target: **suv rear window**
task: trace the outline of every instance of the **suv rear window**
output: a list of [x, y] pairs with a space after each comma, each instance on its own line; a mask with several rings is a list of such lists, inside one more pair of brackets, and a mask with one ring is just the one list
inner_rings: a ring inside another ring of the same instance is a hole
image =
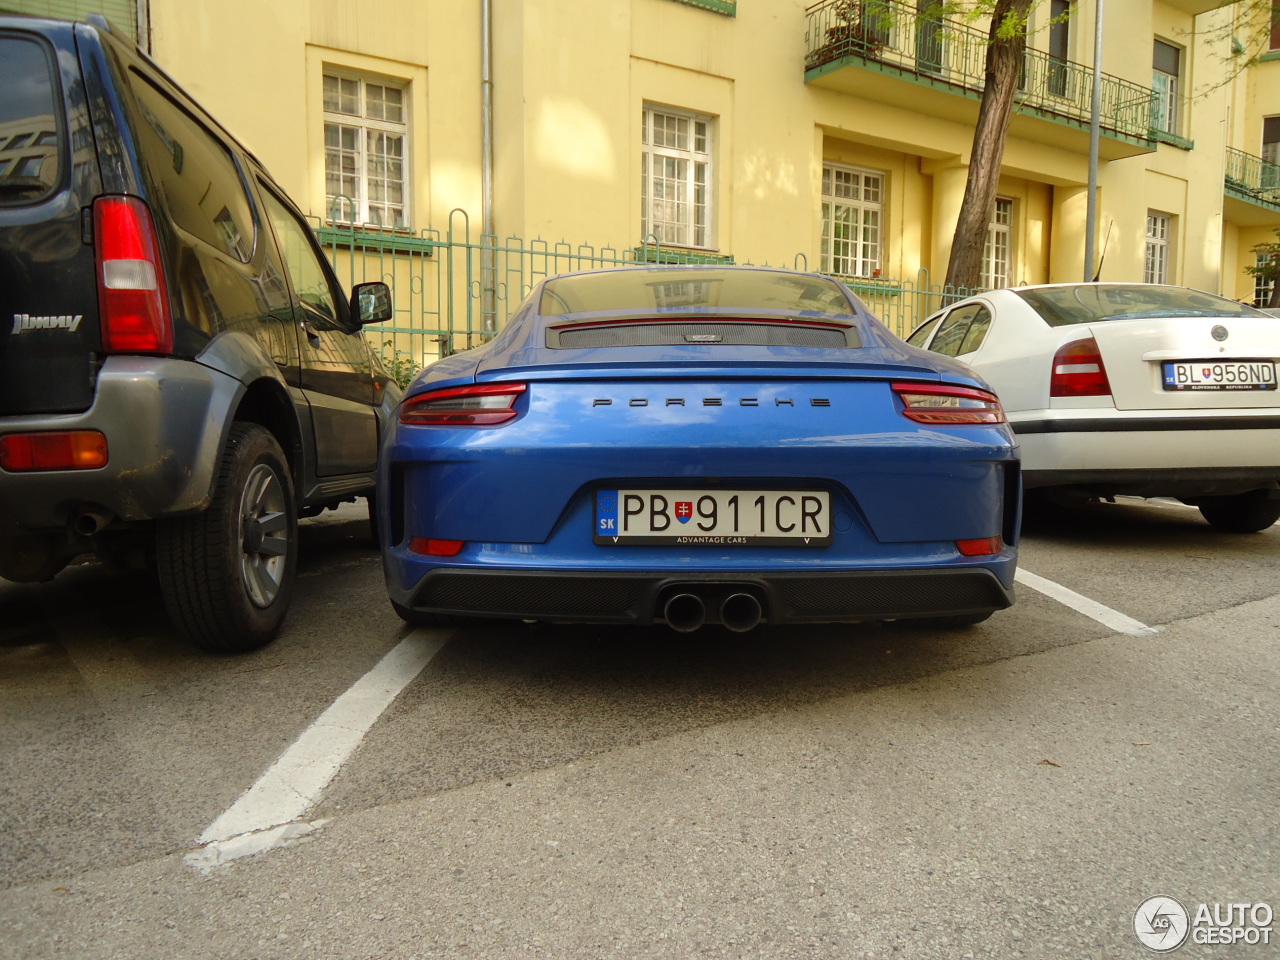
[[35, 202], [49, 195], [61, 179], [62, 157], [57, 88], [50, 57], [43, 45], [33, 40], [12, 35], [0, 35], [0, 184], [0, 205], [8, 206]]

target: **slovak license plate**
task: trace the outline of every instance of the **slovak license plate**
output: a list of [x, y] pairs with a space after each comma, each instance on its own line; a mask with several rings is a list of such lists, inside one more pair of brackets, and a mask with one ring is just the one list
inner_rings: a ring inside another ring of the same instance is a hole
[[629, 490], [599, 490], [596, 494], [593, 540], [598, 545], [785, 546], [826, 546], [832, 542], [830, 494], [826, 491], [800, 490], [722, 490], [635, 489]]
[[1278, 385], [1275, 362], [1257, 360], [1235, 361], [1206, 361], [1167, 361], [1163, 363], [1163, 389], [1172, 391], [1276, 390]]

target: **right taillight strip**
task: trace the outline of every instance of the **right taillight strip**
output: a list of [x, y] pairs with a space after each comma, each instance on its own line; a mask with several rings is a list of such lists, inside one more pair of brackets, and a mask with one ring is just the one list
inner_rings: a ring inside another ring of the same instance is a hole
[[996, 424], [1005, 422], [1006, 418], [998, 398], [990, 392], [977, 388], [939, 384], [898, 382], [891, 385], [903, 405], [902, 414], [915, 422], [936, 425]]

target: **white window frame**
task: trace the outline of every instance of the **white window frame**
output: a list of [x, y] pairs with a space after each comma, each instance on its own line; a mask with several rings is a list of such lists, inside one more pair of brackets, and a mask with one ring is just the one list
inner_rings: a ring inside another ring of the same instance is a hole
[[713, 156], [714, 117], [646, 102], [642, 112], [641, 158], [641, 232], [645, 242], [654, 239], [661, 245], [713, 250], [713, 207], [715, 166]]
[[[1254, 297], [1253, 306], [1264, 307], [1269, 305], [1275, 281], [1266, 278], [1260, 275], [1254, 275]], [[1268, 254], [1260, 253], [1255, 253], [1255, 265], [1260, 267], [1272, 258]]]
[[982, 282], [986, 290], [1005, 288], [1012, 285], [1013, 265], [1013, 243], [1014, 199], [997, 197], [994, 204], [992, 220], [989, 226], [984, 246], [982, 266]]
[[[403, 232], [409, 231], [412, 225], [409, 85], [407, 81], [367, 75], [326, 65], [323, 72], [322, 91], [326, 221]], [[357, 113], [330, 109], [331, 80], [356, 87]], [[399, 120], [376, 116], [388, 112], [385, 104], [380, 111], [378, 94], [373, 91], [397, 91], [399, 96]], [[337, 193], [334, 189], [334, 159], [347, 153], [353, 160], [350, 170], [336, 170], [341, 184]], [[351, 143], [331, 143], [330, 131], [344, 128], [355, 132]], [[377, 148], [380, 137], [389, 149], [393, 140], [398, 140], [401, 155], [396, 156], [388, 149], [379, 154]], [[380, 179], [385, 183], [384, 197], [371, 197]], [[352, 181], [355, 195], [348, 194], [344, 180]], [[395, 222], [395, 208], [400, 210], [399, 222]], [[399, 177], [394, 175], [394, 166], [399, 163]], [[398, 187], [400, 200], [394, 199]], [[347, 196], [351, 203], [339, 199]]]
[[1147, 225], [1144, 262], [1144, 283], [1170, 283], [1170, 274], [1171, 253], [1174, 225], [1174, 217], [1170, 214], [1149, 210], [1147, 214]]
[[887, 188], [887, 175], [882, 171], [824, 162], [821, 189], [822, 229], [820, 245], [820, 269], [826, 273], [841, 276], [875, 278], [880, 276], [884, 257], [885, 196]]
[[1155, 67], [1153, 61], [1153, 76], [1152, 87], [1154, 95], [1152, 103], [1152, 124], [1157, 130], [1178, 136], [1180, 129], [1180, 96], [1181, 78], [1186, 52], [1183, 48], [1155, 37], [1155, 43], [1161, 44], [1176, 51], [1178, 63], [1178, 73], [1169, 73]]

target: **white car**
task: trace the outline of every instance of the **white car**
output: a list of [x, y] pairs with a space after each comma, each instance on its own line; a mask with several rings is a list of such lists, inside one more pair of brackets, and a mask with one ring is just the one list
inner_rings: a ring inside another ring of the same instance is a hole
[[1054, 488], [1102, 498], [1120, 494], [1173, 497], [1195, 506], [1215, 529], [1248, 533], [1270, 527], [1280, 516], [1280, 394], [1277, 390], [1277, 364], [1280, 359], [1280, 319], [1229, 299], [1181, 286], [1082, 282], [996, 290], [962, 300], [934, 314], [910, 335], [908, 343], [968, 362], [995, 390], [1020, 441], [1025, 489]]

